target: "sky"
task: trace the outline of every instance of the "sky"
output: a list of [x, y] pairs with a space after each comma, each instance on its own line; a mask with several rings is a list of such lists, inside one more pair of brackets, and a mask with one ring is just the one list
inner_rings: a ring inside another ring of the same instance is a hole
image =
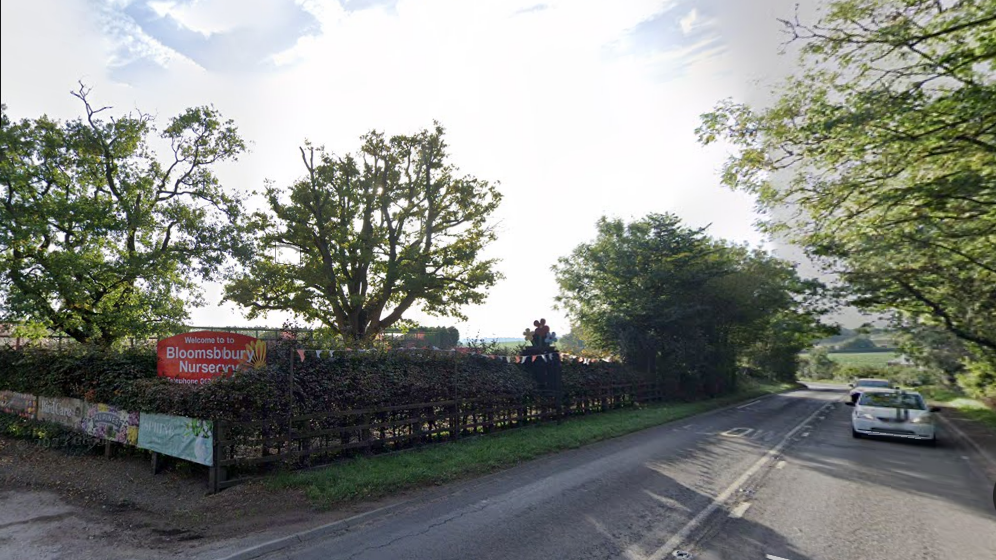
[[[781, 0], [224, 0], [5, 0], [0, 6], [0, 95], [11, 117], [78, 118], [81, 106], [69, 93], [81, 81], [93, 88], [92, 100], [121, 112], [137, 109], [165, 119], [191, 106], [210, 104], [235, 121], [251, 150], [238, 161], [215, 168], [225, 187], [243, 193], [260, 189], [267, 179], [285, 187], [304, 173], [297, 149], [306, 139], [340, 154], [357, 150], [360, 136], [373, 128], [391, 135], [413, 133], [438, 121], [446, 128], [451, 160], [464, 173], [499, 183], [505, 200], [494, 218], [500, 238], [486, 250], [505, 276], [482, 305], [465, 307], [466, 321], [412, 314], [410, 318], [430, 326], [456, 326], [464, 337], [515, 337], [541, 316], [560, 334], [570, 331], [567, 317], [554, 307], [557, 288], [551, 267], [577, 245], [593, 239], [599, 216], [635, 220], [651, 212], [672, 212], [693, 227], [708, 226], [712, 236], [774, 249], [754, 228], [753, 199], [720, 186], [719, 170], [730, 148], [698, 145], [694, 132], [700, 115], [725, 98], [758, 103], [770, 97], [770, 84], [793, 67], [793, 57], [777, 55], [784, 36], [775, 17], [791, 17], [793, 2]], [[221, 286], [206, 284], [206, 307], [191, 309], [191, 323], [200, 326], [281, 325], [287, 316], [277, 313], [249, 322], [235, 305], [221, 303]]]

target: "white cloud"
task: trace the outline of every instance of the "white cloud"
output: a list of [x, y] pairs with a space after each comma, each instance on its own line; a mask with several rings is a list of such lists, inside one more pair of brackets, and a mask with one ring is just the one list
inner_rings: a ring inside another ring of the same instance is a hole
[[214, 34], [227, 32], [242, 27], [258, 27], [267, 25], [284, 17], [287, 0], [196, 0], [192, 2], [149, 2], [149, 6], [160, 16], [170, 16], [186, 28], [208, 37]]
[[[317, 21], [321, 29], [273, 57], [274, 66], [237, 74], [206, 70], [154, 40], [119, 15], [123, 4], [111, 5], [118, 17], [111, 26], [86, 12], [87, 1], [44, 2], [3, 5], [2, 96], [12, 114], [74, 116], [78, 108], [65, 92], [82, 76], [96, 86], [94, 94], [124, 109], [136, 106], [167, 117], [191, 105], [212, 103], [238, 123], [244, 136], [253, 142], [253, 153], [218, 171], [225, 183], [240, 188], [258, 188], [266, 178], [285, 185], [301, 174], [295, 148], [306, 138], [340, 152], [356, 150], [359, 135], [372, 128], [400, 134], [430, 125], [435, 118], [447, 126], [453, 160], [464, 172], [500, 182], [505, 201], [498, 214], [503, 235], [488, 253], [501, 259], [506, 280], [492, 290], [487, 304], [465, 310], [471, 320], [459, 326], [464, 334], [515, 336], [536, 317], [545, 316], [561, 334], [569, 329], [565, 318], [550, 309], [557, 289], [549, 266], [579, 243], [594, 236], [594, 221], [603, 214], [635, 219], [649, 212], [674, 212], [695, 226], [712, 223], [712, 234], [760, 243], [750, 224], [754, 218], [749, 199], [719, 187], [716, 172], [726, 153], [697, 146], [693, 132], [698, 120], [718, 99], [740, 93], [723, 46], [714, 35], [684, 39], [673, 22], [674, 47], [637, 49], [627, 38], [632, 29], [656, 18], [678, 18], [673, 0], [620, 2], [588, 0], [536, 1], [401, 0], [391, 7], [346, 10], [336, 2], [298, 1]], [[256, 12], [220, 1], [191, 3], [159, 2], [155, 10], [206, 36], [257, 23], [276, 4], [255, 1]], [[225, 325], [243, 322], [233, 307], [213, 305], [193, 312], [195, 324]], [[112, 66], [152, 59], [155, 65], [129, 75], [126, 88]], [[208, 301], [218, 302], [218, 286], [208, 286]], [[697, 15], [686, 26], [698, 29], [707, 18]], [[11, 48], [24, 40], [22, 54]]]
[[689, 35], [696, 28], [699, 21], [698, 9], [692, 9], [686, 16], [681, 19], [679, 23], [682, 30], [685, 35]]

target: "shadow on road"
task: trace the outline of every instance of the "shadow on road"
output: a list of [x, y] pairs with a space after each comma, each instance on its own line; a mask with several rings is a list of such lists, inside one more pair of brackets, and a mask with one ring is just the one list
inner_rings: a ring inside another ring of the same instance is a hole
[[[718, 423], [693, 421], [676, 429], [703, 435], [644, 465], [655, 476], [630, 478], [641, 483], [642, 495], [631, 500], [631, 508], [645, 516], [662, 518], [648, 520], [644, 528], [645, 534], [634, 537], [632, 530], [618, 531], [618, 513], [611, 508], [584, 516], [587, 524], [602, 537], [611, 550], [601, 547], [588, 557], [642, 559], [654, 557], [673, 558], [671, 550], [658, 550], [691, 519], [710, 506], [716, 496], [785, 436], [801, 420], [800, 411], [813, 411], [828, 400], [796, 395], [777, 395], [742, 409], [734, 407], [719, 414], [724, 419]], [[751, 495], [738, 493], [723, 507], [719, 508], [691, 532], [686, 542], [679, 544], [679, 548], [689, 548], [699, 560], [765, 560], [767, 553], [793, 560], [811, 560], [784, 535], [769, 527], [745, 518], [729, 519], [730, 510], [742, 500], [749, 500]], [[733, 549], [726, 545], [733, 541], [737, 543]], [[741, 428], [727, 429], [742, 423]], [[725, 534], [735, 530], [737, 535]]]
[[929, 447], [920, 442], [885, 438], [871, 438], [853, 439], [850, 434], [849, 408], [841, 407], [827, 421], [809, 445], [797, 447], [789, 452], [795, 466], [814, 470], [825, 476], [841, 479], [861, 485], [883, 487], [903, 494], [925, 497], [991, 516], [995, 513], [991, 499], [992, 481], [987, 481], [976, 475], [963, 458], [963, 451], [948, 437], [941, 433], [936, 447]]
[[[695, 540], [707, 545], [710, 535], [727, 527], [727, 510], [720, 508], [704, 525], [701, 533], [692, 532], [691, 541], [678, 547], [696, 551], [694, 557], [698, 560], [764, 560], [766, 554], [770, 553], [792, 560], [810, 560], [780, 533], [766, 526], [741, 518], [736, 520], [736, 528], [742, 538], [738, 539], [739, 545], [736, 550], [716, 550], [703, 546], [696, 545]], [[605, 539], [605, 545], [599, 548], [596, 555], [583, 557], [646, 559], [656, 555], [670, 560], [674, 557], [671, 550], [658, 551], [674, 531], [666, 535], [653, 535], [635, 541], [624, 538], [615, 530], [611, 529], [619, 521], [609, 516], [588, 513], [585, 518], [590, 527]], [[712, 497], [699, 492], [658, 471], [658, 475], [644, 492], [647, 498], [662, 504], [672, 511], [694, 516], [712, 501]]]

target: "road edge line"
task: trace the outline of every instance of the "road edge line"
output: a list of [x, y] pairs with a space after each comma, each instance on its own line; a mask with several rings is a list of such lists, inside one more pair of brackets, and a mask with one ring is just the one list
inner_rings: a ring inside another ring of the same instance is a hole
[[970, 448], [982, 459], [988, 470], [992, 470], [992, 473], [996, 473], [996, 460], [973, 439], [957, 426], [953, 421], [949, 420], [942, 415], [936, 415], [942, 422], [945, 426], [945, 428], [953, 431], [958, 439], [968, 443]]
[[410, 499], [398, 503], [385, 506], [347, 518], [265, 542], [218, 559], [219, 560], [251, 560], [294, 545], [325, 536], [345, 531], [372, 518], [388, 514], [395, 510], [412, 503], [415, 499]]

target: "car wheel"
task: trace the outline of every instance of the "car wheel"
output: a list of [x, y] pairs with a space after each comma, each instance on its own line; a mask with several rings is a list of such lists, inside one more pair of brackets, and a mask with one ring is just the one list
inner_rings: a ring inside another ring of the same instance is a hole
[[862, 434], [861, 434], [854, 429], [852, 427], [852, 437], [856, 439], [858, 439], [862, 438]]

